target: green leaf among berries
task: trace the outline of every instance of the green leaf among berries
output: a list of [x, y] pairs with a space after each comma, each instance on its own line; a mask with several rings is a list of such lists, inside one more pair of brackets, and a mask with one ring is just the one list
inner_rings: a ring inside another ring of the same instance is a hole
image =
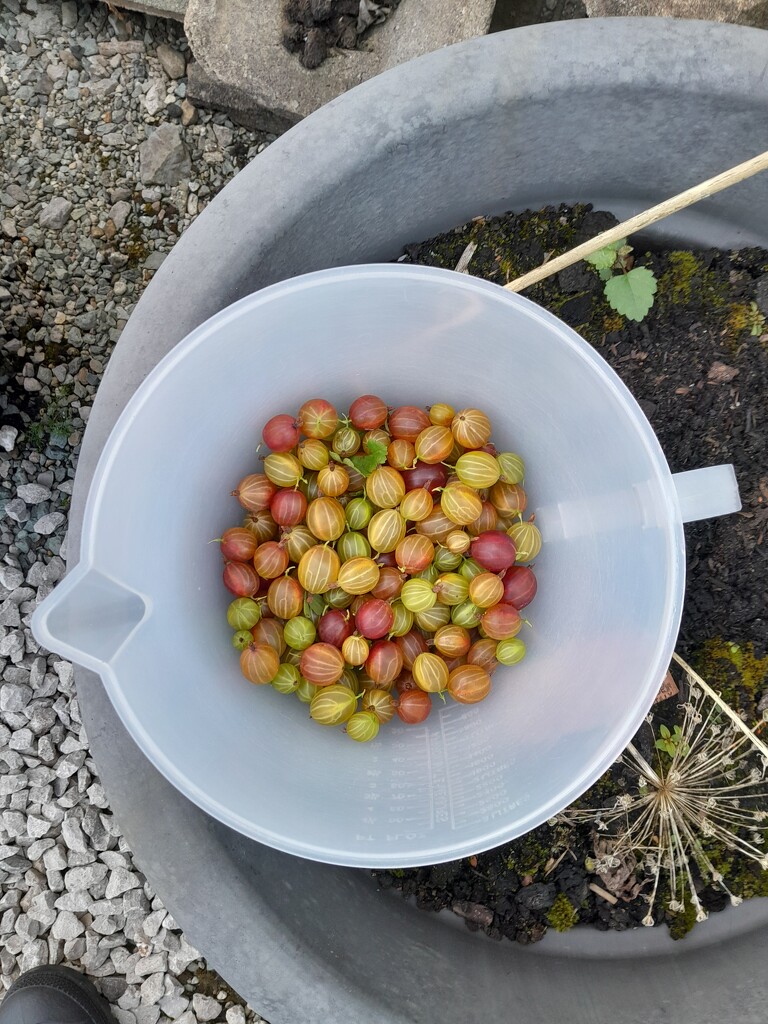
[[362, 475], [367, 477], [380, 465], [386, 463], [387, 457], [387, 446], [377, 441], [369, 441], [369, 453], [366, 455], [358, 455], [343, 459], [343, 463], [350, 466], [358, 471]]

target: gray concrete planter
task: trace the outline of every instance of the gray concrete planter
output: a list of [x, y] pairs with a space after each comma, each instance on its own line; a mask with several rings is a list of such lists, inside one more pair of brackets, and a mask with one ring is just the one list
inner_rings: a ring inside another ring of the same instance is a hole
[[[141, 299], [113, 356], [87, 429], [73, 499], [70, 563], [78, 561], [83, 507], [95, 462], [117, 415], [147, 372], [174, 344], [205, 318], [248, 292], [289, 276], [327, 266], [393, 258], [401, 246], [479, 214], [558, 201], [590, 200], [621, 215], [644, 207], [759, 151], [768, 100], [768, 37], [761, 31], [706, 23], [620, 19], [566, 22], [477, 39], [401, 66], [331, 103], [287, 134], [234, 180], [183, 237]], [[78, 671], [78, 690], [91, 744], [111, 802], [142, 867], [181, 925], [214, 966], [273, 1024], [393, 1024], [489, 1020], [655, 1022], [672, 1016], [683, 1024], [715, 1024], [730, 1017], [751, 1024], [764, 1021], [763, 975], [768, 956], [768, 900], [716, 916], [677, 946], [660, 930], [604, 935], [590, 929], [548, 938], [530, 951], [470, 934], [456, 918], [423, 914], [392, 895], [377, 893], [368, 873], [304, 862], [257, 845], [215, 823], [177, 793], [143, 758], [119, 723], [96, 676]], [[655, 237], [722, 246], [768, 245], [768, 176], [763, 175], [661, 225]]]

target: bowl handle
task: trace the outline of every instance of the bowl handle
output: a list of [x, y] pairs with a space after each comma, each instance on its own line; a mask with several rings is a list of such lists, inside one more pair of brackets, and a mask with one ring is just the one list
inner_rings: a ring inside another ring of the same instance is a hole
[[142, 596], [110, 577], [80, 562], [34, 611], [31, 622], [32, 633], [41, 645], [101, 674], [146, 617], [148, 606]]
[[692, 522], [736, 512], [742, 508], [734, 469], [731, 463], [673, 474], [672, 478], [677, 494], [681, 518], [684, 523]]

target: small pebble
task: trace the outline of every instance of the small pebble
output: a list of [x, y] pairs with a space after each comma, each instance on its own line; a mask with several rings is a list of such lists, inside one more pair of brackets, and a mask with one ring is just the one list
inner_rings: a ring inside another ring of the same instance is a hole
[[46, 536], [54, 532], [65, 520], [63, 513], [57, 512], [52, 512], [43, 516], [35, 522], [33, 529], [38, 534]]
[[215, 998], [198, 993], [195, 993], [192, 998], [192, 1005], [195, 1015], [200, 1022], [206, 1022], [215, 1020], [221, 1012], [221, 1005]]

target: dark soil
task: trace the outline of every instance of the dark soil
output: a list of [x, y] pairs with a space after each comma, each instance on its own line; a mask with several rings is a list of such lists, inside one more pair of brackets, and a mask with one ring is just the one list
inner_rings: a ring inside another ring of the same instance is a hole
[[284, 7], [285, 25], [283, 36], [283, 44], [289, 52], [296, 53], [305, 68], [314, 69], [324, 62], [331, 48], [356, 49], [374, 26], [385, 20], [399, 6], [400, 0], [365, 0], [361, 5], [360, 0], [287, 0]]
[[497, 0], [490, 27], [491, 32], [508, 30], [535, 24], [583, 18], [588, 17], [583, 0]]
[[[735, 465], [743, 504], [740, 514], [686, 526], [688, 584], [678, 650], [753, 726], [768, 702], [768, 630], [765, 581], [768, 568], [768, 250], [754, 248], [737, 252], [706, 251], [634, 252], [635, 264], [650, 267], [659, 281], [655, 304], [642, 323], [625, 320], [607, 305], [599, 275], [583, 262], [528, 290], [527, 296], [556, 314], [589, 341], [618, 373], [637, 398], [656, 431], [673, 472], [728, 462]], [[465, 919], [468, 928], [526, 943], [541, 939], [549, 926], [564, 930], [578, 922], [616, 931], [637, 926], [649, 909], [645, 900], [632, 896], [632, 878], [615, 906], [588, 887], [599, 880], [590, 871], [596, 837], [590, 829], [547, 824], [511, 844], [465, 860], [425, 868], [375, 873], [381, 888], [395, 888], [429, 911], [449, 908]], [[468, 267], [473, 275], [503, 284], [617, 222], [612, 215], [583, 206], [559, 207], [490, 219], [480, 218], [447, 234], [407, 247], [401, 261], [454, 269], [471, 240], [479, 245]], [[725, 881], [741, 896], [768, 895], [768, 875], [746, 858], [724, 853]], [[606, 806], [631, 784], [624, 768], [615, 766], [579, 802], [584, 807]], [[682, 937], [694, 923], [690, 906], [677, 915], [663, 910], [664, 898], [656, 902], [655, 919], [666, 921], [674, 937]], [[656, 705], [653, 729], [679, 721], [681, 696]], [[724, 909], [727, 895], [702, 881], [699, 896], [707, 911]], [[651, 760], [655, 735], [645, 724], [635, 739], [636, 746]]]

